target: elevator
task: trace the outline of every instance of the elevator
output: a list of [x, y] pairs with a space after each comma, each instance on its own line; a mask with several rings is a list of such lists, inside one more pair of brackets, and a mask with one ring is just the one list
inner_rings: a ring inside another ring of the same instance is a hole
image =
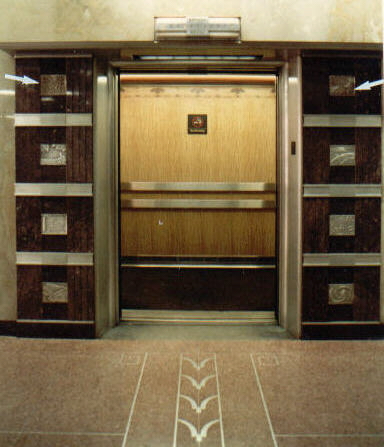
[[269, 74], [120, 74], [120, 303], [123, 321], [134, 314], [166, 319], [176, 315], [181, 319], [203, 313], [213, 320], [219, 320], [224, 312], [233, 320], [247, 315], [265, 321], [274, 321], [277, 308], [277, 174], [277, 76]]

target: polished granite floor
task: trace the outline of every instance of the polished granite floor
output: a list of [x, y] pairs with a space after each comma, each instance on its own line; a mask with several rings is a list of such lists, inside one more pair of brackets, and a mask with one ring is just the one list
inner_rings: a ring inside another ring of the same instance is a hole
[[15, 447], [147, 447], [151, 446], [184, 447], [384, 447], [384, 341], [294, 341], [278, 328], [213, 328], [124, 326], [114, 329], [101, 340], [43, 340], [0, 337], [0, 446]]

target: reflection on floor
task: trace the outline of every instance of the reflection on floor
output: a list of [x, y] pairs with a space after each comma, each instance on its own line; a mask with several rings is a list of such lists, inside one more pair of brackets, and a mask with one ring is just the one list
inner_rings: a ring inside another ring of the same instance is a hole
[[[0, 338], [0, 446], [15, 447], [153, 447], [321, 447], [380, 447], [384, 445], [384, 414], [382, 401], [384, 396], [384, 341], [339, 341], [315, 342], [284, 339], [283, 334], [272, 328], [260, 330], [261, 335], [251, 340], [251, 332], [241, 335], [241, 328], [220, 328], [210, 334], [201, 328], [156, 328], [164, 333], [156, 340], [148, 336], [148, 327], [117, 328], [103, 340], [45, 340]], [[125, 331], [126, 339], [115, 339]], [[269, 337], [263, 331], [273, 331]]]

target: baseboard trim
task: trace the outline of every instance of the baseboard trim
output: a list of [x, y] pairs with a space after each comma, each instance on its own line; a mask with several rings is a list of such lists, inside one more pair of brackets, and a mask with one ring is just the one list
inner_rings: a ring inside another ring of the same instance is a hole
[[36, 338], [68, 338], [91, 339], [95, 338], [95, 323], [54, 323], [50, 322], [44, 323], [43, 321], [37, 322], [28, 322], [24, 320], [22, 321], [17, 321], [15, 335], [19, 337]]
[[16, 321], [12, 320], [2, 320], [4, 321], [0, 321], [0, 336], [15, 336], [16, 334]]
[[338, 339], [356, 340], [367, 339], [380, 339], [384, 338], [384, 324], [371, 323], [363, 324], [359, 323], [353, 324], [352, 323], [346, 324], [313, 324], [307, 323], [302, 326], [302, 332], [301, 339], [321, 339], [325, 340]]

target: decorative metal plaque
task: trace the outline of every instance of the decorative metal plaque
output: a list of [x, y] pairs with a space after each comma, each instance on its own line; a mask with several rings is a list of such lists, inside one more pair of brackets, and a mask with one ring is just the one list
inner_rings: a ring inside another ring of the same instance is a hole
[[40, 144], [40, 165], [62, 166], [66, 165], [66, 144]]
[[43, 282], [42, 285], [43, 296], [42, 303], [68, 303], [68, 284], [63, 282]]
[[329, 215], [329, 236], [355, 236], [355, 215]]
[[355, 96], [355, 77], [347, 75], [329, 75], [329, 96]]
[[330, 166], [355, 166], [355, 145], [330, 145]]
[[41, 226], [43, 235], [67, 235], [67, 214], [41, 214]]
[[40, 82], [41, 86], [40, 95], [43, 96], [62, 96], [66, 95], [67, 86], [66, 75], [62, 74], [55, 74], [53, 75], [40, 75]]
[[329, 284], [329, 291], [328, 304], [333, 305], [349, 305], [353, 304], [354, 298], [354, 284]]
[[188, 115], [188, 134], [207, 134], [207, 115], [205, 114], [192, 114]]

